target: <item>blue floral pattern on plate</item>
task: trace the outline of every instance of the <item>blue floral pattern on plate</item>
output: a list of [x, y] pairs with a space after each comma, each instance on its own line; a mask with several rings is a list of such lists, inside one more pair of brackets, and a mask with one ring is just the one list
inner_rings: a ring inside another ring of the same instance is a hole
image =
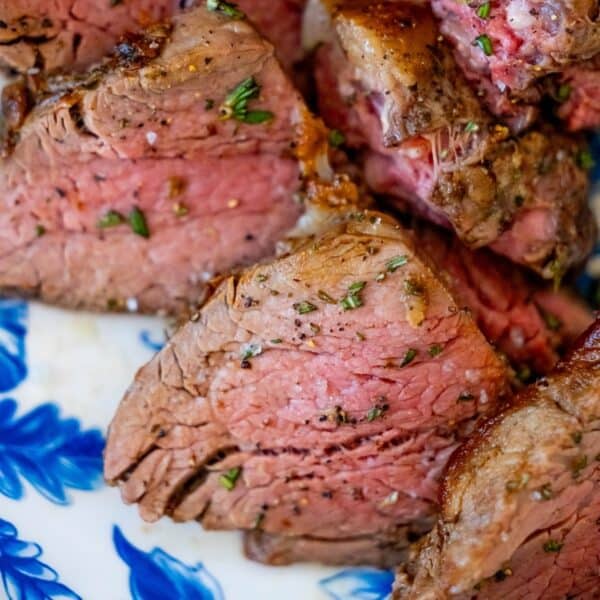
[[39, 545], [18, 539], [17, 529], [10, 522], [0, 519], [0, 574], [2, 578], [3, 588], [8, 600], [81, 600], [80, 596], [75, 593], [59, 581], [58, 573], [39, 559], [43, 552]]
[[0, 393], [10, 391], [19, 385], [27, 376], [27, 368], [25, 352], [25, 339], [27, 331], [26, 323], [28, 307], [25, 302], [10, 300], [1, 300], [0, 305]]
[[347, 569], [320, 581], [320, 585], [325, 592], [334, 600], [384, 600], [390, 597], [394, 578], [393, 572], [369, 568], [357, 568], [355, 569]]
[[146, 330], [142, 330], [140, 333], [140, 341], [145, 347], [154, 352], [157, 352], [161, 350], [165, 344], [164, 338], [159, 341], [154, 340], [150, 331]]
[[20, 417], [16, 417], [17, 403], [12, 399], [0, 400], [0, 493], [14, 500], [20, 500], [25, 494], [21, 479], [28, 481], [39, 493], [52, 502], [63, 505], [71, 502], [65, 489], [92, 490], [101, 485], [103, 438], [99, 430], [82, 431], [78, 419], [60, 419], [58, 407], [53, 404], [45, 404]]
[[159, 548], [155, 548], [149, 552], [143, 552], [131, 544], [125, 537], [119, 528], [115, 526], [113, 530], [113, 538], [115, 547], [120, 557], [131, 569], [129, 581], [131, 595], [133, 600], [163, 600], [168, 599], [223, 600], [223, 593], [218, 582], [205, 568], [201, 563], [191, 566], [187, 565], [168, 554]]

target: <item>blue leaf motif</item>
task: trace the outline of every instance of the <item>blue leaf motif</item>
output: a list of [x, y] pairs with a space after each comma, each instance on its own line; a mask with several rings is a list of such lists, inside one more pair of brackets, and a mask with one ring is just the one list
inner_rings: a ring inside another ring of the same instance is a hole
[[345, 570], [320, 581], [320, 585], [330, 597], [336, 600], [384, 600], [390, 597], [394, 580], [394, 576], [392, 572], [369, 568], [357, 568]]
[[27, 311], [27, 303], [6, 299], [0, 299], [0, 393], [9, 391], [18, 386], [27, 377], [27, 367], [25, 357], [25, 346]]
[[80, 596], [58, 581], [60, 576], [53, 569], [39, 560], [42, 553], [41, 547], [36, 544], [19, 540], [17, 529], [10, 522], [0, 519], [0, 573], [4, 590], [9, 600], [81, 600]]
[[152, 339], [152, 335], [150, 331], [146, 330], [142, 330], [139, 335], [140, 342], [147, 348], [154, 352], [158, 352], [163, 348], [165, 344], [165, 340], [156, 341]]
[[102, 455], [104, 440], [99, 430], [82, 431], [78, 419], [61, 419], [56, 405], [48, 403], [40, 406], [20, 417], [16, 417], [17, 403], [12, 399], [0, 400], [0, 493], [14, 500], [20, 500], [24, 494], [22, 480], [28, 481], [39, 493], [52, 502], [63, 505], [70, 504], [66, 489], [95, 490], [102, 482]]
[[121, 558], [130, 568], [130, 589], [133, 600], [158, 600], [173, 599], [208, 600], [224, 600], [223, 592], [217, 580], [199, 563], [194, 566], [188, 566], [159, 548], [155, 548], [149, 552], [143, 552], [131, 544], [116, 525], [113, 529], [113, 541], [118, 554]]

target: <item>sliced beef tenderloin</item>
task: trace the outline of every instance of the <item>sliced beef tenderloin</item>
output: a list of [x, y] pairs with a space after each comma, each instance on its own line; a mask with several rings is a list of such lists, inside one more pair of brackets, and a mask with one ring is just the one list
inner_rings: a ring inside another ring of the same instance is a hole
[[418, 242], [425, 252], [433, 259], [456, 298], [471, 311], [478, 325], [488, 340], [506, 355], [521, 379], [528, 380], [535, 374], [546, 374], [556, 365], [560, 352], [565, 350], [594, 321], [591, 313], [582, 301], [566, 290], [554, 291], [550, 285], [544, 285], [522, 269], [484, 249], [473, 251], [469, 250], [454, 237], [437, 229], [420, 226], [415, 232]]
[[100, 2], [96, 0], [59, 0], [51, 3], [46, 0], [12, 0], [0, 3], [0, 64], [19, 72], [51, 72], [61, 69], [83, 69], [99, 60], [110, 51], [122, 35], [168, 19], [185, 8], [206, 5], [216, 11], [239, 19], [250, 18], [261, 33], [276, 45], [279, 59], [289, 68], [303, 58], [300, 40], [301, 20], [304, 0], [240, 0], [236, 4], [215, 0], [133, 0]]
[[242, 529], [255, 532], [248, 542], [252, 556], [279, 563], [305, 556], [303, 548], [321, 548], [319, 555], [329, 562], [347, 561], [347, 552], [339, 541], [348, 540], [357, 561], [383, 561], [381, 547], [393, 547], [397, 559], [413, 537], [429, 528], [436, 509], [437, 480], [448, 457], [472, 427], [474, 418], [493, 409], [506, 383], [506, 368], [481, 335], [468, 311], [461, 309], [411, 235], [379, 213], [359, 212], [350, 215], [319, 238], [309, 240], [290, 255], [224, 280], [202, 309], [137, 376], [111, 424], [105, 457], [105, 479], [119, 486], [126, 503], [138, 503], [142, 517], [151, 522], [167, 514], [178, 521], [197, 520], [209, 529]]
[[511, 406], [486, 422], [452, 458], [442, 488], [442, 512], [435, 529], [421, 548], [414, 564], [399, 576], [396, 597], [406, 599], [462, 598], [556, 600], [567, 598], [597, 599], [600, 583], [600, 322], [597, 321], [580, 344], [552, 375], [527, 389], [514, 399]]
[[486, 246], [551, 278], [584, 259], [594, 245], [595, 224], [587, 205], [587, 175], [581, 160], [583, 150], [578, 141], [550, 130], [532, 131], [520, 137], [511, 137], [508, 128], [494, 123], [482, 108], [454, 62], [449, 49], [440, 38], [428, 8], [391, 0], [374, 3], [363, 0], [347, 0], [335, 3], [324, 0], [310, 0], [305, 18], [307, 45], [321, 43], [316, 53], [316, 78], [321, 112], [328, 124], [344, 132], [348, 146], [361, 150], [366, 180], [374, 190], [440, 224], [451, 227], [470, 248]]
[[[432, 0], [433, 11], [440, 18], [442, 34], [454, 45], [456, 57], [467, 76], [479, 89], [480, 94], [486, 97], [488, 105], [495, 114], [512, 120], [514, 116], [536, 106], [544, 94], [545, 84], [542, 78], [556, 74], [563, 74], [578, 63], [588, 60], [600, 53], [600, 14], [597, 0], [501, 0], [466, 2], [451, 0]], [[587, 125], [587, 120], [581, 120], [574, 117], [568, 121], [573, 130]], [[564, 87], [563, 92], [555, 98], [560, 101], [566, 92]], [[527, 124], [530, 119], [524, 119], [519, 126]], [[599, 119], [593, 125], [600, 125]], [[599, 85], [595, 92], [600, 93]]]
[[175, 17], [171, 28], [155, 27], [120, 43], [118, 60], [107, 70], [93, 70], [79, 83], [62, 82], [64, 91], [40, 102], [13, 135], [13, 146], [0, 164], [2, 188], [0, 227], [0, 288], [67, 306], [98, 309], [119, 308], [174, 312], [197, 300], [207, 279], [236, 265], [252, 263], [273, 252], [276, 242], [294, 225], [304, 209], [295, 194], [303, 190], [302, 174], [323, 161], [313, 159], [326, 145], [326, 138], [277, 62], [271, 45], [262, 39], [247, 22], [199, 8]]

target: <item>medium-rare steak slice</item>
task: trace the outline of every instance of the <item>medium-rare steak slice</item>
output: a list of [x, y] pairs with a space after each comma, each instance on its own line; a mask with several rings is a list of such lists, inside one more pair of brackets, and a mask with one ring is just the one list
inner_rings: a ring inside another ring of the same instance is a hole
[[[600, 321], [596, 321], [582, 342], [552, 375], [527, 389], [517, 396], [509, 407], [487, 421], [452, 458], [443, 486], [441, 516], [431, 536], [421, 547], [416, 563], [399, 577], [397, 597], [409, 599], [460, 598], [559, 600], [566, 598], [597, 599], [600, 588]], [[412, 570], [417, 576], [412, 584], [408, 573]]]
[[[434, 13], [441, 19], [441, 31], [454, 46], [457, 59], [468, 77], [475, 82], [493, 112], [499, 116], [511, 119], [514, 115], [538, 104], [544, 93], [544, 77], [564, 73], [579, 63], [590, 59], [600, 53], [600, 13], [597, 0], [503, 0], [468, 2], [453, 0], [431, 0]], [[568, 108], [563, 113], [572, 129], [600, 125], [600, 113], [591, 111], [586, 119], [571, 117]], [[592, 81], [584, 83], [594, 96], [600, 93], [600, 86], [595, 75]], [[560, 102], [568, 95], [569, 89], [564, 86], [555, 99]], [[591, 122], [593, 115], [597, 120]]]
[[316, 76], [321, 112], [327, 122], [344, 133], [349, 146], [362, 151], [366, 180], [372, 188], [440, 224], [453, 228], [462, 241], [473, 248], [486, 246], [541, 273], [545, 278], [553, 278], [574, 264], [582, 261], [592, 248], [595, 238], [594, 221], [587, 205], [586, 154], [577, 141], [547, 129], [512, 138], [507, 128], [494, 123], [482, 108], [454, 62], [448, 47], [441, 39], [428, 8], [391, 0], [374, 3], [363, 0], [347, 0], [333, 3], [328, 0], [310, 0], [305, 18], [307, 45], [321, 43], [316, 53]]
[[288, 69], [303, 57], [300, 40], [301, 18], [304, 0], [239, 0], [235, 5], [218, 0], [137, 0], [116, 1], [80, 0], [11, 0], [0, 3], [0, 64], [21, 72], [55, 71], [59, 69], [83, 69], [99, 60], [110, 51], [122, 35], [167, 19], [186, 7], [207, 5], [219, 12], [239, 18], [249, 17], [260, 32], [275, 44], [280, 59]]
[[174, 18], [172, 29], [153, 27], [143, 36], [129, 37], [119, 45], [117, 62], [106, 71], [92, 70], [80, 84], [63, 83], [65, 91], [40, 102], [13, 136], [14, 146], [0, 165], [1, 196], [0, 237], [0, 288], [72, 307], [177, 311], [197, 299], [207, 279], [236, 265], [252, 263], [272, 253], [278, 240], [293, 226], [304, 209], [295, 194], [303, 190], [302, 169], [311, 170], [315, 153], [326, 150], [326, 137], [314, 121], [275, 58], [272, 46], [261, 38], [246, 22], [200, 8]]
[[[507, 380], [504, 365], [481, 335], [468, 311], [460, 308], [410, 233], [380, 213], [354, 212], [319, 238], [309, 240], [290, 255], [224, 280], [203, 308], [136, 377], [111, 424], [105, 457], [105, 479], [120, 486], [124, 501], [139, 503], [142, 518], [152, 521], [168, 514], [178, 521], [197, 520], [208, 528], [257, 530], [271, 536], [282, 535], [314, 548], [330, 542], [350, 540], [359, 560], [380, 560], [380, 545], [393, 545], [397, 558], [412, 538], [430, 527], [435, 510], [438, 476], [452, 450], [473, 425], [473, 418], [492, 409]], [[339, 561], [331, 543], [330, 563]]]

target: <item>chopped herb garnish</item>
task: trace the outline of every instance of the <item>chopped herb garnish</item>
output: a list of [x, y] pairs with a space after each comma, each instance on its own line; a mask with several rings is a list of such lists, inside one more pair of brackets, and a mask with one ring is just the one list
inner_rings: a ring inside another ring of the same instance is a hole
[[385, 413], [390, 407], [386, 404], [377, 404], [369, 409], [367, 413], [367, 422], [371, 422], [383, 417]]
[[469, 121], [466, 125], [465, 128], [465, 132], [469, 133], [473, 133], [479, 131], [480, 127], [477, 123], [473, 121]]
[[239, 466], [231, 469], [219, 477], [219, 482], [223, 487], [229, 491], [233, 490], [240, 475], [242, 470]]
[[556, 331], [560, 329], [562, 325], [562, 323], [558, 317], [552, 313], [546, 311], [543, 315], [544, 320], [548, 328], [553, 331]]
[[582, 470], [585, 469], [588, 463], [587, 455], [581, 455], [573, 460], [571, 468], [572, 468], [573, 477], [578, 478]]
[[317, 296], [318, 294], [319, 300], [320, 299], [325, 302], [331, 304], [337, 304], [336, 300], [333, 298], [326, 292], [322, 290], [319, 290]]
[[215, 101], [212, 99], [206, 99], [205, 102], [205, 110], [211, 110], [213, 107], [214, 109]]
[[375, 281], [377, 282], [381, 282], [385, 280], [386, 276], [387, 275], [383, 272], [379, 272], [375, 277]]
[[348, 293], [340, 302], [340, 303], [344, 310], [353, 310], [362, 306], [363, 304], [360, 294], [366, 285], [366, 282], [362, 281], [353, 283], [348, 289]]
[[37, 238], [42, 236], [46, 233], [46, 229], [43, 225], [39, 224], [37, 224], [35, 230]]
[[275, 116], [271, 112], [262, 110], [248, 111], [248, 102], [258, 97], [260, 93], [260, 88], [254, 78], [250, 77], [241, 82], [239, 85], [228, 94], [220, 109], [221, 120], [226, 120], [232, 118], [241, 122], [252, 124], [259, 124], [270, 120]]
[[174, 213], [176, 217], [181, 218], [186, 216], [189, 214], [189, 210], [187, 206], [180, 202], [178, 202], [173, 205], [173, 213]]
[[539, 490], [540, 497], [544, 500], [549, 500], [553, 498], [554, 494], [552, 490], [551, 484], [544, 484]]
[[428, 354], [433, 358], [437, 356], [442, 353], [443, 349], [442, 345], [436, 344], [431, 346], [428, 350]]
[[105, 215], [98, 220], [97, 225], [98, 228], [109, 228], [117, 226], [123, 224], [125, 221], [125, 217], [120, 213], [114, 210], [109, 210]]
[[400, 363], [400, 367], [404, 367], [408, 365], [414, 360], [418, 353], [417, 349], [411, 348], [406, 352], [406, 353], [401, 364]]
[[560, 102], [566, 102], [570, 98], [572, 91], [572, 86], [568, 84], [564, 83], [559, 86], [557, 93], [557, 100]]
[[459, 394], [458, 399], [459, 402], [464, 402], [474, 400], [475, 396], [472, 394], [468, 392], [464, 391]]
[[473, 45], [479, 46], [486, 56], [491, 56], [493, 53], [493, 45], [491, 40], [487, 34], [483, 34], [475, 38]]
[[256, 279], [259, 283], [263, 283], [267, 281], [269, 277], [267, 275], [263, 274], [257, 274]]
[[408, 262], [408, 258], [405, 254], [400, 256], [397, 256], [388, 261], [386, 265], [387, 272], [393, 273], [399, 268], [406, 265]]
[[532, 372], [530, 367], [527, 365], [523, 365], [518, 369], [517, 373], [517, 377], [522, 383], [526, 383], [530, 380], [532, 376]]
[[270, 343], [275, 344], [281, 344], [283, 340], [279, 338], [274, 339], [270, 340]]
[[576, 156], [576, 161], [579, 167], [586, 170], [589, 170], [594, 167], [595, 163], [593, 157], [589, 150], [581, 150]]
[[241, 353], [241, 360], [244, 361], [262, 354], [262, 346], [255, 344], [250, 344], [243, 349]]
[[345, 143], [346, 139], [343, 133], [336, 129], [330, 131], [328, 139], [329, 139], [329, 144], [333, 147], [339, 147]]
[[574, 432], [571, 436], [572, 439], [575, 444], [580, 444], [582, 440], [582, 432]]
[[302, 301], [293, 305], [294, 309], [300, 314], [307, 314], [317, 310], [317, 307], [311, 303], [307, 301]]
[[543, 548], [544, 552], [549, 553], [556, 553], [560, 551], [564, 544], [555, 540], [548, 540], [548, 541], [544, 543]]
[[138, 235], [145, 238], [149, 238], [150, 234], [144, 213], [137, 207], [134, 207], [129, 214], [128, 218], [130, 226], [133, 232]]
[[491, 3], [488, 1], [481, 5], [480, 5], [476, 11], [477, 16], [480, 18], [484, 19], [488, 19], [490, 15], [491, 11]]
[[245, 13], [238, 9], [236, 4], [230, 3], [223, 0], [207, 0], [206, 6], [209, 11], [219, 12], [223, 14], [232, 18], [239, 19], [245, 18]]

